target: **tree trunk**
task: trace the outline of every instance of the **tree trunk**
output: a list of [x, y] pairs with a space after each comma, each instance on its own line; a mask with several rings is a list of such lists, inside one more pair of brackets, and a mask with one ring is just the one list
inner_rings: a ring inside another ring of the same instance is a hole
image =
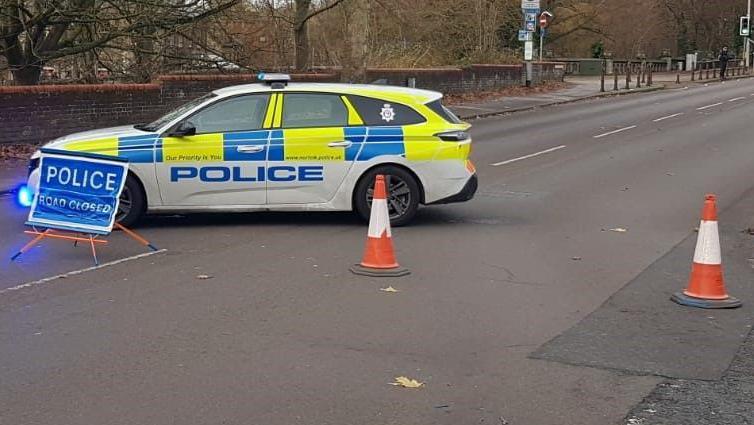
[[310, 55], [310, 51], [307, 16], [308, 17], [311, 0], [295, 0], [295, 7], [294, 31], [295, 51], [295, 69], [298, 71], [305, 71], [308, 67]]
[[39, 63], [38, 64], [26, 65], [19, 67], [12, 67], [11, 70], [15, 85], [36, 85], [39, 83], [43, 67], [43, 64]]
[[369, 8], [370, 0], [352, 0], [348, 2], [349, 14], [347, 29], [347, 33], [349, 34], [348, 41], [344, 46], [346, 50], [344, 57], [343, 70], [341, 74], [341, 81], [353, 83], [367, 83], [367, 77], [368, 42], [369, 26]]

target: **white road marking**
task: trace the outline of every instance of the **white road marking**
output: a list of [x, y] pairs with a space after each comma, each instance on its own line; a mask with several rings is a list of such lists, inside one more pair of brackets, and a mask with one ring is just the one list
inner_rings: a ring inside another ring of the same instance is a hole
[[608, 136], [614, 134], [633, 129], [637, 127], [636, 125], [632, 125], [634, 126], [625, 127], [620, 129], [605, 133], [599, 135], [593, 136], [596, 139]]
[[535, 157], [549, 153], [566, 148], [566, 145], [561, 145], [531, 154], [516, 158], [511, 159], [504, 161], [496, 163], [490, 164], [492, 166], [500, 166], [527, 159]]
[[696, 108], [696, 110], [700, 110], [699, 111], [708, 109], [714, 107], [719, 106], [723, 104], [723, 102], [719, 102], [717, 103], [701, 107], [700, 108]]
[[734, 102], [739, 101], [745, 99], [745, 97], [739, 97], [735, 98], [728, 100], [728, 102]]
[[663, 117], [653, 120], [653, 122], [658, 122], [669, 119], [679, 116], [684, 115], [684, 113], [678, 113], [674, 114]]
[[112, 266], [133, 260], [144, 258], [153, 255], [166, 252], [168, 249], [161, 249], [157, 251], [153, 251], [129, 257], [124, 258], [95, 266], [66, 273], [29, 282], [13, 287], [0, 290], [0, 295], [44, 284], [55, 280], [62, 279], [92, 271]]

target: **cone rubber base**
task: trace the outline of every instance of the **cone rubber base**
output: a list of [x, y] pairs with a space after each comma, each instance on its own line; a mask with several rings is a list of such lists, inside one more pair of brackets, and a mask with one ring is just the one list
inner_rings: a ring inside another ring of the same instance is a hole
[[736, 298], [732, 297], [722, 300], [710, 300], [692, 297], [681, 293], [675, 293], [671, 296], [671, 300], [681, 305], [706, 309], [728, 309], [737, 308], [742, 306], [742, 302]]
[[385, 269], [381, 269], [375, 268], [365, 267], [360, 264], [356, 264], [350, 268], [350, 271], [355, 274], [360, 275], [372, 277], [399, 277], [409, 275], [410, 271], [406, 268], [400, 267]]

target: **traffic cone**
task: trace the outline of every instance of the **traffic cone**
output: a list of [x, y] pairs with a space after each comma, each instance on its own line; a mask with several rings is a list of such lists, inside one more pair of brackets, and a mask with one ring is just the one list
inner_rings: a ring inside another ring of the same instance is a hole
[[715, 195], [707, 194], [705, 200], [693, 261], [691, 274], [687, 288], [683, 293], [676, 293], [672, 295], [671, 300], [682, 305], [710, 309], [735, 308], [742, 306], [741, 301], [733, 297], [729, 296], [725, 288], [722, 268]]
[[372, 201], [368, 234], [364, 255], [361, 263], [353, 266], [349, 269], [355, 274], [376, 277], [398, 277], [410, 274], [409, 270], [402, 267], [396, 261], [392, 242], [389, 213], [387, 202], [385, 179], [383, 175], [377, 175], [374, 188], [374, 195]]

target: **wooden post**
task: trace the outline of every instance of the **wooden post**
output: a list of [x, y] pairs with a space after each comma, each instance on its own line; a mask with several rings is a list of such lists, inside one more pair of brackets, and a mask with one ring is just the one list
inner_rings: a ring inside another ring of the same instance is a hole
[[628, 90], [630, 89], [631, 75], [631, 62], [627, 60], [626, 67], [626, 72], [625, 89]]

